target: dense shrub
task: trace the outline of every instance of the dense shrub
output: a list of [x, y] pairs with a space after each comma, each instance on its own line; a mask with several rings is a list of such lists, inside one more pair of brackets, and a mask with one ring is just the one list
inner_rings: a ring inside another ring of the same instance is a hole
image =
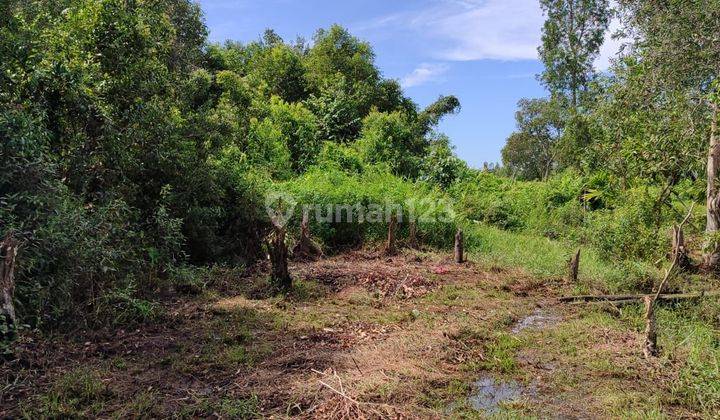
[[[386, 211], [394, 213], [402, 212], [403, 218], [399, 226], [398, 237], [406, 237], [412, 213], [416, 216], [418, 234], [427, 245], [448, 246], [452, 242], [458, 220], [447, 197], [436, 189], [423, 183], [407, 182], [379, 168], [370, 167], [362, 173], [348, 173], [336, 168], [328, 167], [320, 167], [309, 170], [305, 175], [276, 186], [278, 190], [290, 194], [297, 202], [292, 222], [295, 227], [301, 219], [304, 206], [311, 206], [310, 220], [313, 232], [323, 243], [328, 250], [335, 251], [369, 242], [376, 242], [386, 239], [388, 229]], [[383, 212], [380, 223], [373, 222], [372, 218], [377, 218], [378, 213], [365, 212], [366, 220], [362, 223], [359, 218], [360, 213], [355, 205], [361, 205], [365, 209], [373, 210], [373, 206], [380, 206]], [[316, 217], [316, 208], [321, 210]], [[322, 223], [316, 222], [319, 215]], [[343, 206], [340, 210], [338, 215], [338, 206]]]
[[517, 181], [485, 172], [472, 172], [453, 185], [449, 190], [461, 213], [471, 219], [509, 230], [523, 230], [551, 238], [568, 240], [594, 246], [606, 259], [657, 259], [666, 252], [669, 246], [669, 232], [671, 224], [678, 221], [680, 211], [670, 209], [657, 203], [660, 190], [653, 187], [640, 187], [621, 191], [615, 187], [605, 174], [600, 173], [590, 177], [585, 177], [569, 171], [555, 176], [544, 182], [528, 181]]

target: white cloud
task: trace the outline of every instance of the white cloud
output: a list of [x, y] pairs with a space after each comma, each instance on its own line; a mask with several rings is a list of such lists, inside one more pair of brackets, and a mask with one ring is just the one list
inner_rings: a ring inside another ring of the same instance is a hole
[[[430, 56], [436, 59], [450, 61], [499, 60], [533, 60], [538, 58], [537, 49], [541, 42], [541, 29], [545, 20], [538, 0], [438, 0], [436, 4], [425, 9], [384, 16], [360, 26], [361, 30], [376, 30], [383, 29], [394, 31], [401, 30], [410, 32], [419, 39], [425, 41]], [[615, 55], [622, 41], [611, 39], [609, 34], [603, 46], [597, 64], [600, 70], [606, 70], [609, 66], [609, 59]], [[615, 31], [619, 24], [613, 20], [611, 32]]]
[[401, 86], [404, 88], [408, 88], [425, 84], [429, 82], [434, 82], [441, 81], [444, 74], [448, 71], [449, 67], [447, 64], [439, 63], [422, 63], [415, 69], [412, 72], [401, 79]]
[[427, 22], [428, 28], [432, 33], [451, 41], [451, 46], [440, 53], [445, 59], [463, 61], [488, 59], [505, 60], [532, 59], [537, 58], [537, 47], [540, 41], [540, 30], [543, 20], [538, 0], [488, 0], [483, 2], [466, 2], [454, 12]]

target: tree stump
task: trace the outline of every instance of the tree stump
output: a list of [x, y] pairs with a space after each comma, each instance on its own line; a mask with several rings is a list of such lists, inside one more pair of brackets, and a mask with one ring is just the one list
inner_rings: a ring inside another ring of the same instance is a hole
[[384, 254], [387, 256], [392, 256], [397, 254], [396, 238], [397, 220], [395, 216], [391, 215], [388, 227], [388, 233], [387, 240], [385, 245]]
[[568, 265], [568, 281], [572, 283], [576, 283], [578, 281], [578, 277], [580, 258], [581, 251], [579, 248], [576, 253], [570, 258]]
[[645, 328], [645, 339], [643, 348], [643, 352], [646, 358], [656, 357], [658, 354], [656, 322], [654, 312], [654, 305], [655, 299], [651, 296], [645, 296], [644, 298], [646, 327]]
[[684, 270], [689, 268], [691, 265], [691, 261], [688, 254], [684, 241], [684, 236], [682, 228], [676, 225], [674, 225], [672, 229], [672, 251], [671, 258], [675, 260], [677, 267]]
[[409, 231], [407, 243], [407, 247], [412, 249], [416, 249], [420, 246], [419, 245], [417, 237], [417, 226], [415, 221], [410, 221], [409, 226]]
[[458, 229], [455, 236], [454, 257], [456, 263], [460, 264], [464, 262], [464, 236], [462, 230]]
[[14, 306], [14, 296], [15, 282], [14, 278], [15, 266], [15, 262], [17, 254], [17, 243], [13, 238], [12, 234], [8, 234], [0, 244], [0, 341], [14, 338], [16, 329], [17, 321]]
[[284, 227], [276, 226], [268, 244], [268, 248], [271, 264], [271, 278], [272, 282], [284, 290], [289, 290], [292, 286], [292, 280], [288, 268], [288, 248], [285, 242], [286, 231]]
[[313, 260], [323, 255], [322, 248], [310, 238], [309, 221], [309, 216], [307, 211], [304, 211], [301, 226], [301, 232], [299, 240], [292, 250], [292, 255], [294, 259], [303, 260]]

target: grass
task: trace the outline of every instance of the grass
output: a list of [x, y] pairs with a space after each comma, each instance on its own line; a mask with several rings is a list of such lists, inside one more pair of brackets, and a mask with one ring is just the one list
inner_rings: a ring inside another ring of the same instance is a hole
[[91, 417], [102, 410], [105, 404], [112, 395], [111, 389], [102, 382], [99, 372], [85, 367], [75, 369], [63, 374], [54, 381], [50, 390], [25, 404], [20, 408], [24, 418], [54, 418]]
[[[466, 240], [471, 259], [492, 266], [522, 268], [534, 276], [541, 278], [559, 278], [566, 275], [568, 261], [571, 254], [579, 247], [528, 233], [512, 232], [486, 225], [476, 223], [467, 227]], [[658, 278], [659, 274], [657, 270], [647, 264], [626, 262], [619, 263], [609, 262], [601, 258], [598, 252], [587, 246], [581, 246], [582, 251], [579, 278], [586, 288], [600, 288], [609, 293], [633, 290], [648, 283], [648, 279]]]

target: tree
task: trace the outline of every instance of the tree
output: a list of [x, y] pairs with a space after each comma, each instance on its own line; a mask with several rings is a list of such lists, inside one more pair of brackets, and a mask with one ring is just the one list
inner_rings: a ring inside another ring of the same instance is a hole
[[563, 109], [556, 100], [548, 99], [521, 99], [518, 104], [519, 109], [516, 113], [516, 123], [518, 131], [511, 135], [502, 151], [503, 163], [517, 175], [525, 179], [547, 179], [553, 169], [557, 167], [559, 151], [558, 143], [563, 131], [565, 119]]
[[394, 174], [411, 178], [418, 177], [421, 159], [427, 145], [424, 138], [417, 137], [414, 132], [412, 122], [408, 120], [407, 116], [399, 112], [388, 113], [372, 112], [364, 119], [361, 138], [357, 141], [356, 146], [365, 161], [371, 163], [380, 163], [387, 164]]
[[430, 144], [423, 160], [423, 169], [421, 179], [429, 181], [439, 186], [444, 190], [448, 189], [468, 168], [466, 163], [455, 155], [449, 138], [445, 135], [441, 134], [432, 140]]
[[339, 143], [346, 143], [354, 141], [359, 135], [362, 128], [362, 121], [363, 115], [360, 109], [358, 94], [347, 87], [347, 83], [345, 77], [340, 74], [337, 78], [327, 81], [318, 94], [312, 94], [305, 104], [318, 118], [318, 135], [322, 141], [333, 141]]
[[451, 96], [441, 96], [433, 103], [424, 109], [418, 116], [418, 125], [419, 135], [425, 136], [435, 127], [439, 124], [443, 117], [449, 115], [456, 114], [460, 111], [461, 107], [460, 101], [455, 96], [449, 95]]
[[706, 231], [710, 240], [704, 263], [707, 268], [717, 269], [720, 264], [720, 242], [717, 237], [720, 226], [720, 139], [718, 131], [718, 109], [720, 105], [720, 43], [717, 38], [717, 28], [720, 21], [720, 0], [680, 1], [662, 1], [620, 0], [620, 5], [628, 34], [633, 39], [632, 50], [647, 66], [647, 84], [660, 86], [667, 91], [682, 91], [704, 105], [708, 121], [706, 135], [709, 140], [706, 180]]
[[598, 54], [608, 27], [611, 14], [608, 0], [540, 0], [541, 6], [547, 17], [542, 32], [542, 44], [538, 50], [541, 59], [546, 67], [540, 78], [553, 94], [561, 94], [570, 96], [572, 110], [578, 111], [581, 93], [586, 90], [594, 75], [593, 63]]

